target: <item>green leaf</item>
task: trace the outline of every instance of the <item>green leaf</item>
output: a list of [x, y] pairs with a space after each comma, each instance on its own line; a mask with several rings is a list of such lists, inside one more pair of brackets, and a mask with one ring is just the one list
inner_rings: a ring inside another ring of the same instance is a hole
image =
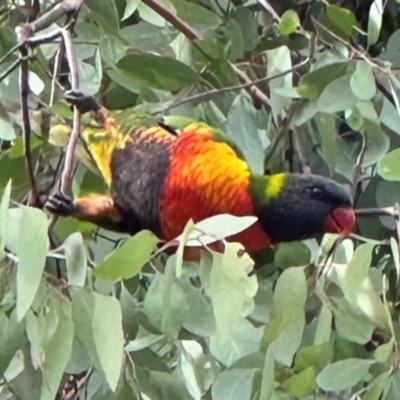
[[329, 84], [339, 78], [345, 76], [348, 65], [348, 61], [345, 62], [338, 62], [326, 65], [316, 69], [303, 75], [300, 80], [297, 89], [300, 96], [305, 99], [312, 100], [317, 98]]
[[[135, 373], [137, 377], [137, 381], [140, 382], [140, 391], [145, 394], [147, 398], [152, 398], [162, 400], [166, 399], [185, 400], [192, 398], [186, 388], [181, 378], [177, 373], [173, 375], [170, 373], [151, 370], [148, 367], [142, 368], [135, 366], [133, 373]], [[131, 400], [130, 398], [125, 400]]]
[[140, 3], [140, 0], [126, 0], [126, 4], [123, 17], [122, 16], [121, 21], [123, 21], [130, 17], [136, 10]]
[[250, 399], [251, 397], [253, 380], [256, 370], [254, 369], [232, 369], [230, 370], [226, 370], [219, 374], [216, 379], [211, 388], [212, 400], [237, 400]]
[[273, 356], [272, 351], [268, 348], [265, 355], [264, 366], [263, 365], [262, 377], [259, 400], [269, 400], [274, 391], [275, 377], [275, 365]]
[[[107, 66], [113, 68], [118, 61], [120, 61], [125, 55], [127, 50], [127, 46], [118, 38], [112, 37], [104, 37], [100, 39], [99, 47], [99, 51], [96, 52], [96, 54], [101, 54], [101, 58]], [[98, 79], [101, 77], [99, 76], [96, 78]]]
[[400, 278], [400, 254], [398, 244], [396, 240], [392, 236], [390, 239], [390, 246], [392, 254], [393, 261], [395, 265], [397, 276], [398, 282]]
[[218, 360], [226, 365], [230, 365], [241, 357], [257, 350], [261, 336], [261, 331], [253, 327], [245, 318], [252, 310], [254, 306], [254, 298], [258, 288], [256, 275], [249, 277], [248, 272], [253, 267], [254, 262], [246, 252], [242, 256], [238, 255], [244, 247], [238, 243], [226, 243], [224, 254], [213, 253], [213, 260], [208, 285], [205, 289], [212, 302], [217, 331], [210, 340], [210, 349], [212, 353]]
[[196, 247], [202, 245], [206, 245], [241, 232], [253, 225], [257, 221], [257, 217], [249, 216], [240, 217], [227, 214], [220, 214], [205, 219], [195, 224], [195, 229], [187, 235], [187, 238], [182, 234], [175, 238], [176, 241], [180, 241], [184, 239], [187, 239], [185, 246], [192, 247], [192, 246]]
[[243, 39], [244, 51], [249, 52], [253, 51], [256, 47], [260, 40], [260, 36], [258, 30], [258, 26], [257, 21], [255, 15], [248, 7], [242, 6], [236, 6], [232, 11], [230, 15], [237, 22], [240, 27]]
[[382, 157], [379, 161], [377, 165], [377, 172], [381, 177], [387, 181], [400, 181], [400, 149], [396, 149], [391, 151]]
[[381, 29], [382, 24], [383, 10], [383, 4], [382, 0], [374, 0], [371, 6], [369, 11], [368, 28], [368, 47], [374, 44], [378, 41]]
[[0, 249], [2, 250], [6, 242], [6, 238], [8, 229], [8, 209], [10, 201], [12, 182], [10, 178], [2, 194], [0, 205]]
[[17, 44], [17, 38], [15, 33], [14, 30], [7, 26], [3, 26], [1, 27], [0, 28], [0, 56], [2, 57]]
[[60, 306], [58, 314], [58, 326], [46, 348], [46, 353], [42, 367], [43, 379], [41, 391], [41, 400], [53, 400], [57, 393], [66, 367], [71, 355], [72, 349], [74, 330], [72, 319], [71, 303], [67, 298], [59, 297]]
[[118, 32], [119, 28], [119, 18], [115, 3], [113, 0], [103, 0], [99, 4], [97, 0], [85, 0], [84, 5], [89, 8], [91, 17], [96, 21], [105, 32], [112, 34]]
[[[285, 270], [280, 276], [276, 284], [274, 295], [275, 307], [275, 311], [276, 315], [283, 315], [288, 312], [294, 316], [300, 311], [303, 311], [307, 296], [307, 284], [303, 268], [293, 267]], [[291, 292], [291, 296], [286, 295]]]
[[[272, 113], [274, 120], [279, 119], [278, 115], [287, 107], [291, 104], [291, 99], [280, 95], [275, 90], [289, 89], [293, 88], [292, 72], [283, 74], [283, 76], [277, 77], [269, 81], [268, 84], [270, 91], [270, 102]], [[292, 60], [290, 51], [287, 46], [280, 46], [280, 47], [266, 51], [267, 59], [267, 76], [272, 76], [290, 70], [292, 67]]]
[[122, 279], [127, 279], [138, 274], [145, 263], [149, 261], [158, 241], [157, 237], [149, 231], [145, 230], [138, 233], [134, 236], [125, 241], [125, 243], [119, 248], [114, 251], [95, 269], [94, 274], [96, 277], [106, 280], [116, 281]]
[[376, 87], [375, 78], [370, 65], [363, 60], [359, 60], [356, 65], [356, 68], [350, 79], [350, 85], [353, 92], [359, 99], [364, 101], [372, 99], [376, 94]]
[[72, 299], [72, 312], [77, 336], [84, 345], [92, 359], [97, 362], [103, 372], [107, 382], [111, 390], [115, 392], [119, 379], [123, 362], [124, 350], [124, 336], [122, 326], [122, 315], [120, 305], [117, 299], [109, 296], [104, 296], [100, 294], [79, 289], [72, 289], [71, 293]]
[[121, 372], [124, 355], [124, 335], [122, 327], [122, 315], [119, 301], [115, 298], [94, 293], [95, 305], [93, 316], [93, 337], [96, 348], [99, 361], [106, 378], [108, 384], [113, 392], [116, 390]]
[[332, 347], [331, 343], [323, 343], [325, 344], [316, 345], [302, 348], [297, 354], [295, 359], [294, 370], [297, 373], [305, 370], [312, 366], [318, 373], [328, 364], [331, 359], [332, 355]]
[[358, 131], [362, 128], [363, 124], [363, 119], [357, 107], [352, 107], [351, 109], [345, 110], [345, 114], [346, 122], [352, 130]]
[[16, 138], [16, 134], [13, 125], [7, 120], [3, 118], [0, 118], [0, 140], [12, 141]]
[[257, 113], [248, 95], [241, 92], [235, 98], [229, 111], [227, 120], [225, 124], [225, 130], [228, 137], [240, 148], [252, 170], [257, 173], [263, 173], [264, 169], [264, 149], [259, 134], [257, 125], [256, 114]]
[[[47, 218], [44, 212], [36, 208], [22, 206], [18, 209], [13, 209], [9, 210], [9, 217], [11, 211], [19, 220], [17, 226], [12, 227], [16, 230], [16, 234], [13, 238], [9, 236], [5, 245], [10, 248], [18, 257], [18, 264], [16, 281], [17, 303], [16, 308], [18, 321], [22, 320], [32, 303], [39, 287], [44, 269], [48, 247], [47, 224]], [[32, 236], [32, 226], [35, 230], [35, 234]], [[11, 223], [10, 217], [8, 222]]]
[[282, 243], [278, 245], [275, 254], [274, 260], [276, 265], [281, 268], [286, 268], [298, 266], [302, 266], [306, 265], [310, 262], [310, 258], [311, 254], [309, 248], [305, 243], [301, 242], [295, 242], [293, 243]]
[[336, 27], [343, 33], [347, 36], [351, 36], [353, 27], [357, 25], [357, 21], [355, 16], [350, 10], [330, 4], [328, 4], [326, 8], [326, 13], [329, 18]]
[[[370, 384], [363, 397], [363, 400], [377, 400], [382, 399], [381, 394], [382, 396], [383, 391], [387, 388], [390, 381], [390, 374], [387, 372], [383, 372], [383, 373], [377, 376]], [[388, 396], [385, 400], [389, 400]]]
[[391, 340], [387, 343], [385, 343], [381, 345], [377, 348], [376, 349], [374, 353], [375, 359], [379, 362], [384, 363], [389, 360], [390, 356], [392, 355], [393, 345], [393, 340]]
[[16, 352], [22, 345], [24, 340], [25, 332], [25, 322], [18, 322], [15, 317], [15, 313], [12, 313], [8, 318], [3, 312], [0, 316], [0, 376], [4, 376], [3, 375], [9, 364]]
[[364, 120], [364, 127], [363, 131], [365, 136], [366, 146], [366, 150], [364, 154], [363, 160], [362, 167], [368, 167], [374, 165], [385, 155], [388, 150], [390, 146], [390, 140], [387, 134], [383, 130], [379, 122], [373, 122], [369, 120]]
[[357, 96], [353, 92], [351, 89], [350, 84], [351, 75], [345, 75], [329, 83], [325, 88], [321, 94], [318, 100], [318, 110], [322, 112], [333, 113], [346, 110], [353, 107], [359, 100]]
[[322, 150], [325, 160], [328, 164], [332, 170], [334, 170], [338, 157], [339, 148], [338, 147], [338, 139], [339, 135], [336, 127], [336, 123], [334, 115], [325, 113], [319, 113], [315, 116], [315, 120], [319, 134], [321, 140]]
[[328, 343], [330, 339], [332, 331], [332, 312], [326, 304], [323, 304], [321, 308], [320, 314], [318, 318], [318, 323], [316, 328], [314, 341], [314, 345], [318, 345]]
[[369, 368], [371, 364], [371, 361], [362, 359], [350, 358], [341, 360], [327, 366], [319, 373], [316, 380], [318, 385], [322, 390], [329, 391], [340, 391], [348, 389], [360, 382], [368, 373]]
[[282, 382], [282, 388], [293, 396], [298, 397], [303, 397], [308, 395], [312, 393], [317, 387], [315, 379], [315, 373], [313, 367], [309, 367], [298, 374], [294, 374], [289, 378]]
[[271, 343], [270, 347], [272, 350], [275, 360], [281, 364], [290, 367], [292, 364], [294, 356], [301, 344], [303, 337], [303, 333], [305, 326], [305, 316], [304, 312], [298, 314], [297, 318], [287, 325], [276, 340]]
[[357, 301], [357, 296], [359, 295], [361, 287], [368, 276], [368, 271], [370, 267], [372, 259], [372, 252], [375, 246], [370, 244], [362, 244], [356, 248], [352, 259], [348, 265], [345, 271], [344, 281], [343, 282], [342, 287], [345, 297], [351, 304], [355, 304]]
[[281, 34], [284, 35], [289, 35], [295, 31], [300, 25], [300, 20], [298, 15], [296, 11], [291, 10], [287, 10], [282, 14], [280, 24], [279, 22], [278, 28]]
[[130, 47], [138, 51], [157, 52], [163, 50], [177, 37], [178, 33], [176, 30], [168, 26], [162, 27], [155, 26], [147, 22], [142, 21], [133, 25], [129, 25], [121, 29], [120, 36], [124, 38], [129, 43]]
[[113, 69], [108, 70], [107, 72], [111, 79], [118, 84], [127, 88], [137, 94], [141, 87], [148, 87], [162, 90], [173, 91], [177, 91], [185, 87], [195, 84], [199, 81], [199, 77], [196, 72], [189, 67], [179, 61], [170, 58], [149, 54], [129, 54], [120, 60]]
[[[196, 340], [185, 340], [181, 342], [181, 352], [178, 367], [180, 373], [187, 388], [193, 399], [201, 399], [204, 386], [204, 379], [206, 378], [210, 379], [213, 375], [214, 379], [219, 373], [220, 369], [215, 360], [213, 360], [211, 356], [206, 356], [202, 347]], [[205, 362], [207, 357], [209, 369], [205, 374], [204, 365]]]
[[214, 36], [216, 29], [223, 24], [223, 20], [219, 17], [217, 13], [212, 11], [201, 5], [196, 3], [187, 2], [186, 0], [172, 0], [171, 2], [177, 13], [177, 16], [187, 23], [191, 28], [199, 32], [203, 39], [208, 39]]
[[[283, 271], [276, 284], [274, 296], [274, 317], [269, 321], [265, 327], [264, 334], [262, 340], [262, 347], [264, 348], [274, 341], [285, 328], [292, 322], [297, 319], [299, 314], [303, 312], [307, 296], [307, 285], [304, 273], [304, 269], [300, 267], [292, 267]], [[286, 294], [291, 292], [291, 297]]]
[[164, 341], [166, 336], [165, 335], [147, 334], [149, 335], [130, 341], [125, 347], [125, 351], [130, 352], [134, 352], [139, 351], [159, 342]]
[[349, 303], [343, 300], [344, 301], [337, 301], [337, 308], [334, 309], [335, 325], [337, 333], [342, 339], [346, 339], [358, 344], [366, 344], [371, 339], [374, 329], [374, 325], [364, 315], [360, 315], [360, 312], [356, 313], [351, 307]]
[[78, 232], [75, 232], [67, 237], [63, 244], [60, 248], [64, 250], [65, 257], [66, 261], [67, 273], [68, 281], [69, 285], [77, 287], [84, 287], [85, 282], [86, 278], [87, 266], [86, 252], [84, 246], [82, 234]]
[[182, 326], [183, 327], [196, 335], [209, 336], [215, 332], [215, 322], [211, 307], [209, 303], [189, 281], [187, 277], [183, 276], [176, 278], [175, 273], [176, 255], [168, 258], [163, 274], [157, 274], [148, 290], [144, 303], [144, 308], [149, 321], [162, 332], [168, 335], [169, 338], [176, 338]]
[[[400, 194], [400, 182], [391, 182], [384, 180], [379, 180], [376, 185], [375, 192], [375, 199], [377, 207], [386, 207], [394, 204], [398, 201]], [[396, 225], [393, 218], [388, 216], [381, 216], [379, 219], [384, 226], [392, 230], [396, 228]]]

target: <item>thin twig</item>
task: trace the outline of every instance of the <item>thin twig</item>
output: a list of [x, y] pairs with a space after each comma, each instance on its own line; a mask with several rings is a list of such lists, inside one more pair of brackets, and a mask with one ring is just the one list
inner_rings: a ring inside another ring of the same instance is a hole
[[[74, 106], [73, 125], [66, 151], [65, 162], [61, 180], [61, 190], [64, 194], [69, 190], [72, 177], [71, 174], [73, 166], [73, 158], [77, 142], [80, 132], [80, 110], [75, 104]], [[67, 30], [63, 30], [63, 40], [71, 74], [71, 84], [72, 90], [77, 92], [79, 88], [79, 77], [75, 52], [70, 32]]]
[[280, 141], [283, 137], [287, 130], [292, 120], [294, 113], [296, 105], [297, 104], [293, 104], [293, 105], [289, 110], [286, 117], [281, 126], [279, 131], [275, 137], [270, 147], [269, 148], [264, 161], [264, 169], [266, 172], [267, 168], [267, 165], [276, 148]]
[[[223, 93], [249, 88], [259, 83], [265, 83], [286, 75], [293, 72], [309, 63], [311, 59], [307, 58], [289, 69], [273, 75], [266, 77], [260, 78], [256, 80], [248, 82], [243, 84], [216, 89], [213, 89], [204, 93], [199, 93], [181, 100], [171, 105], [160, 110], [159, 112], [165, 112], [186, 103], [196, 101], [204, 101], [210, 98]], [[268, 98], [265, 99], [269, 102]]]
[[[28, 103], [29, 87], [28, 72], [29, 74], [28, 65], [28, 51], [23, 47], [21, 47], [21, 55], [23, 59], [20, 66], [19, 81], [20, 94], [21, 110], [23, 122], [23, 143], [25, 159], [25, 164], [28, 176], [31, 194], [30, 199], [33, 199], [33, 205], [39, 207], [41, 205], [36, 186], [35, 175], [33, 169], [33, 164], [30, 139], [31, 132]], [[28, 199], [28, 204], [31, 203]]]
[[369, 208], [359, 209], [355, 210], [355, 214], [359, 217], [359, 216], [363, 217], [388, 216], [394, 217], [398, 216], [398, 214], [397, 210], [393, 207], [386, 207], [382, 208]]
[[58, 81], [58, 77], [60, 73], [62, 61], [63, 58], [65, 53], [65, 49], [64, 42], [62, 41], [57, 51], [55, 58], [53, 72], [52, 80], [51, 93], [49, 104], [51, 106], [54, 104], [55, 100], [56, 92], [56, 88]]
[[359, 184], [359, 179], [362, 173], [362, 165], [365, 153], [366, 153], [367, 147], [367, 142], [365, 136], [365, 134], [362, 134], [362, 147], [359, 154], [357, 158], [356, 164], [354, 168], [352, 187], [352, 195], [353, 199], [355, 198], [358, 182]]
[[1, 82], [15, 70], [19, 67], [22, 61], [20, 58], [18, 58], [11, 64], [9, 66], [6, 70], [1, 73], [0, 74], [0, 82]]
[[20, 33], [20, 38], [25, 40], [32, 37], [34, 34], [47, 28], [61, 17], [68, 14], [78, 11], [82, 4], [83, 4], [84, 0], [65, 0], [63, 1], [41, 16], [40, 18], [33, 22], [19, 25]]
[[265, 0], [257, 0], [258, 3], [272, 16], [275, 21], [280, 22], [281, 20], [281, 19], [277, 13], [269, 3]]

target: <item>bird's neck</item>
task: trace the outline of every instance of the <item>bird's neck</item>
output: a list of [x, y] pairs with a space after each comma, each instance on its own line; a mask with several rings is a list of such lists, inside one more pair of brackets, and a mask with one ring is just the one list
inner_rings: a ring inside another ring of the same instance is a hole
[[253, 200], [253, 203], [256, 209], [260, 208], [279, 195], [287, 180], [287, 174], [283, 173], [271, 175], [257, 175], [255, 174], [251, 175], [249, 185], [249, 191]]

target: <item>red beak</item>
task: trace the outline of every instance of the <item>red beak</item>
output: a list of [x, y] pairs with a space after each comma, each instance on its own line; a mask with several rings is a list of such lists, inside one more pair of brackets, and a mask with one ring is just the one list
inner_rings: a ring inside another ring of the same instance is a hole
[[329, 233], [338, 234], [343, 233], [347, 234], [351, 232], [355, 224], [355, 219], [356, 219], [354, 210], [351, 208], [347, 208], [341, 207], [343, 208], [337, 208], [332, 211], [328, 216], [325, 222], [323, 229], [324, 233]]

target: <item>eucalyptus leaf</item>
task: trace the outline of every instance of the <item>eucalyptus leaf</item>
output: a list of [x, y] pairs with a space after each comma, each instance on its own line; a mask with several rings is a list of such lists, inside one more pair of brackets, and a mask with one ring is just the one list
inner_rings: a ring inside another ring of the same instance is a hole
[[279, 24], [278, 28], [281, 34], [286, 35], [288, 35], [294, 32], [300, 25], [300, 20], [298, 15], [296, 12], [292, 10], [288, 10], [281, 16], [281, 20]]
[[315, 380], [315, 373], [314, 368], [310, 367], [301, 372], [293, 375], [289, 378], [282, 382], [282, 388], [287, 392], [296, 397], [303, 397], [310, 394], [315, 390], [317, 386]]
[[368, 46], [375, 44], [378, 40], [380, 33], [382, 24], [383, 10], [383, 4], [382, 0], [374, 0], [371, 5], [369, 12], [368, 27]]
[[333, 113], [346, 110], [354, 106], [359, 100], [357, 96], [353, 92], [350, 85], [351, 75], [346, 75], [331, 82], [325, 87], [320, 96], [318, 100], [318, 107], [319, 111], [329, 113]]
[[365, 378], [371, 365], [371, 361], [362, 359], [350, 358], [338, 361], [325, 367], [318, 375], [316, 379], [319, 387], [324, 390], [329, 391], [341, 391], [352, 387]]
[[382, 157], [379, 161], [377, 165], [377, 171], [380, 176], [384, 179], [388, 181], [400, 181], [400, 149], [396, 149], [389, 152]]
[[199, 81], [199, 77], [191, 68], [180, 62], [171, 58], [157, 56], [150, 54], [128, 54], [116, 64], [114, 68], [107, 71], [110, 78], [119, 85], [124, 86], [136, 94], [141, 87], [149, 87], [162, 90], [176, 91], [188, 86], [195, 84]]
[[256, 113], [248, 96], [244, 95], [241, 91], [233, 102], [228, 114], [228, 117], [225, 126], [227, 136], [235, 142], [243, 152], [246, 159], [253, 171], [258, 173], [262, 173], [264, 169], [264, 149], [260, 138], [258, 132], [256, 117]]
[[83, 239], [82, 235], [78, 232], [76, 232], [67, 237], [61, 247], [64, 251], [66, 260], [67, 272], [68, 281], [70, 285], [78, 287], [83, 287], [85, 283], [86, 277], [87, 263], [86, 252], [84, 246]]
[[[47, 233], [47, 218], [45, 213], [41, 210], [34, 208], [21, 206], [19, 209], [9, 210], [9, 213], [14, 210], [14, 215], [19, 213], [19, 218], [18, 225], [13, 227], [16, 231], [16, 236], [6, 238], [6, 246], [14, 250], [18, 258], [18, 265], [16, 281], [17, 301], [17, 316], [18, 320], [22, 320], [32, 303], [39, 287], [45, 265], [46, 257], [49, 244]], [[31, 228], [35, 226], [35, 234], [33, 237]]]
[[126, 279], [134, 276], [139, 273], [144, 264], [149, 261], [158, 241], [155, 235], [149, 231], [143, 230], [127, 240], [122, 246], [113, 252], [96, 268], [94, 273], [97, 278], [105, 279], [114, 281], [122, 279]]

